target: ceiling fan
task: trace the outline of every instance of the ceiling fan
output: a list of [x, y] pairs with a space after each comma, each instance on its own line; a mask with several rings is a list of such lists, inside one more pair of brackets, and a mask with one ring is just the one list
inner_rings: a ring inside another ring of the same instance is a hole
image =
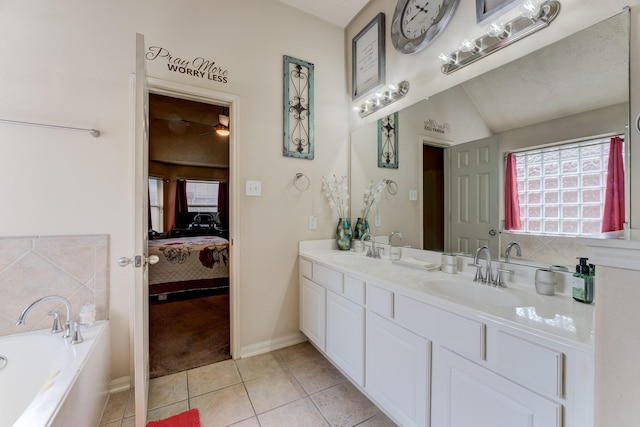
[[[219, 119], [218, 123], [213, 128], [218, 135], [223, 136], [227, 136], [230, 134], [229, 127], [229, 116], [227, 112], [226, 107], [223, 107], [223, 113], [218, 115]], [[207, 131], [200, 134], [202, 136], [210, 135], [214, 131]]]

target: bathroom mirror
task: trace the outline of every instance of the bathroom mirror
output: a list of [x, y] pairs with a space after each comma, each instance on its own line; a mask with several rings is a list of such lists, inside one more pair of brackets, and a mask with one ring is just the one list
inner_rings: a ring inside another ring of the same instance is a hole
[[[369, 182], [390, 179], [398, 183], [397, 195], [385, 193], [377, 208], [369, 216], [372, 232], [377, 236], [399, 231], [403, 234], [402, 244], [433, 250], [457, 251], [460, 247], [451, 231], [458, 196], [452, 196], [456, 178], [450, 169], [460, 152], [479, 149], [493, 162], [486, 182], [471, 182], [468, 191], [485, 191], [493, 194], [480, 213], [489, 226], [486, 238], [496, 257], [500, 252], [500, 237], [502, 209], [502, 155], [505, 151], [615, 132], [626, 132], [629, 118], [629, 12], [625, 11], [544, 48], [399, 111], [398, 118], [399, 152], [399, 168], [392, 170], [377, 167], [377, 123], [371, 123], [353, 131], [351, 135], [351, 212], [354, 222], [361, 210], [364, 190]], [[442, 154], [444, 169], [422, 170], [429, 160], [438, 156], [438, 149]], [[435, 224], [434, 233], [442, 232], [442, 242], [429, 241], [429, 232], [423, 234], [424, 225]], [[423, 145], [433, 148], [436, 154], [423, 154]], [[475, 252], [476, 243], [470, 243], [466, 252]], [[413, 191], [418, 193], [418, 200], [411, 200]], [[374, 223], [378, 215], [379, 227]]]

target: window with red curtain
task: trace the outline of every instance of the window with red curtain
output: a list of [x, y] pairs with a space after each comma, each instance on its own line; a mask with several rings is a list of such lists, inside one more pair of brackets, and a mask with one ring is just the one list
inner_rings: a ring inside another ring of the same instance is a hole
[[[619, 228], [624, 222], [624, 142], [621, 135], [616, 137], [619, 142], [615, 149], [614, 165], [619, 164], [620, 168], [609, 171], [611, 143], [612, 137], [586, 139], [581, 141], [560, 144], [514, 153], [516, 160], [518, 199], [522, 224], [521, 232], [537, 234], [587, 235], [600, 233], [605, 221], [605, 216], [610, 219], [614, 214]], [[614, 199], [622, 204], [606, 208], [606, 196], [610, 191]], [[506, 215], [513, 206], [515, 198], [505, 198], [505, 229], [506, 227]], [[607, 190], [607, 183], [610, 179], [621, 184], [617, 189]], [[505, 186], [508, 179], [505, 175]]]

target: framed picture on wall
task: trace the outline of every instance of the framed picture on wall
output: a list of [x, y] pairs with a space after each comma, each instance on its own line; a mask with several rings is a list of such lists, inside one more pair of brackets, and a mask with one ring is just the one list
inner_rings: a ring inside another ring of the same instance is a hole
[[283, 104], [284, 110], [284, 138], [283, 155], [288, 156], [313, 160], [314, 156], [314, 64], [285, 55], [283, 61], [284, 67], [284, 100]]
[[352, 39], [352, 99], [356, 99], [374, 91], [385, 84], [385, 15], [381, 12], [362, 30]]
[[480, 23], [486, 20], [500, 11], [506, 11], [507, 7], [514, 4], [518, 0], [476, 0], [476, 11], [477, 23]]

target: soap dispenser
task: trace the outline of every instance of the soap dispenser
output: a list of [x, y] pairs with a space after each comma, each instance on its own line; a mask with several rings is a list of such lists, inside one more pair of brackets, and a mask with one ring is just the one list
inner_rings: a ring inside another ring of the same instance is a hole
[[587, 262], [588, 258], [578, 257], [579, 263], [576, 267], [576, 271], [573, 275], [572, 280], [572, 295], [575, 300], [584, 303], [591, 303], [593, 300], [593, 277], [590, 273], [590, 268]]

